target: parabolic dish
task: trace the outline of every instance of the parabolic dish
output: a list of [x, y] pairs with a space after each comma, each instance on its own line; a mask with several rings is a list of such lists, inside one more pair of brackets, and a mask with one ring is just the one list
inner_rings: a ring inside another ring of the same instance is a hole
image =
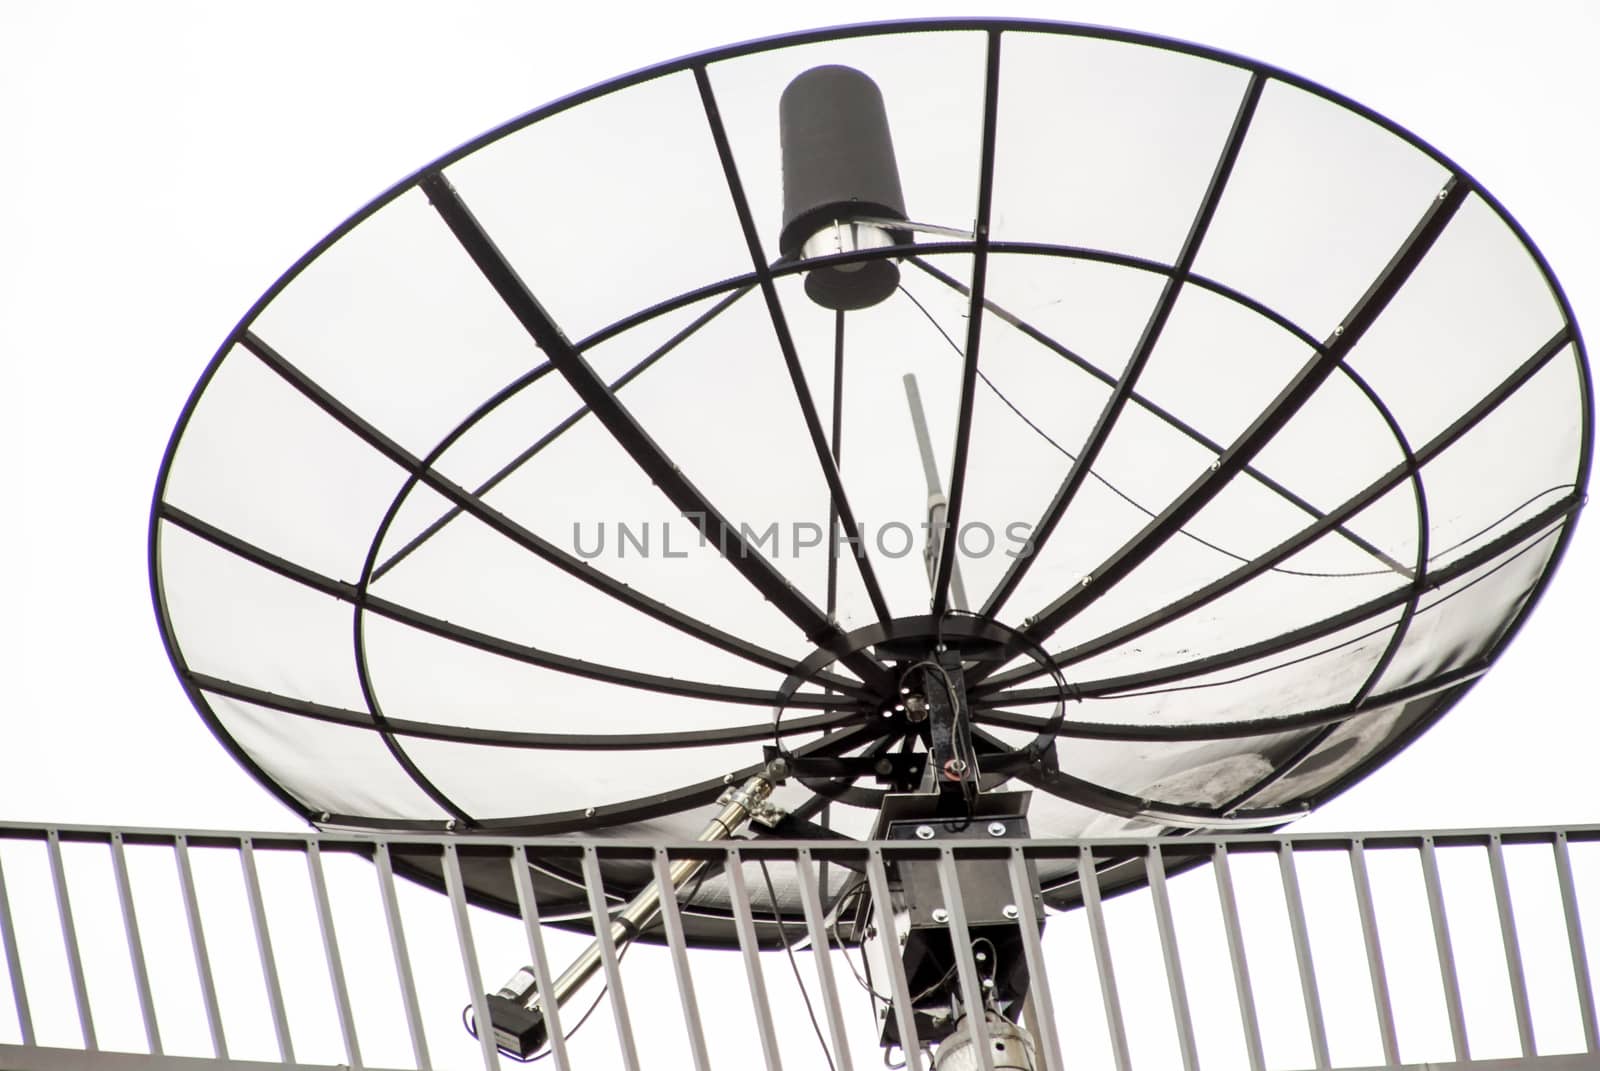
[[[1339, 793], [1426, 728], [1495, 661], [1549, 577], [1585, 495], [1592, 430], [1590, 385], [1578, 328], [1543, 260], [1507, 212], [1448, 158], [1374, 113], [1291, 74], [1196, 46], [1098, 28], [968, 20], [852, 27], [728, 47], [621, 78], [529, 113], [456, 150], [385, 193], [306, 254], [243, 319], [204, 374], [173, 433], [151, 520], [155, 605], [174, 664], [197, 708], [231, 752], [290, 807], [322, 826], [689, 840], [776, 736], [795, 754], [874, 757], [917, 744], [888, 644], [986, 636], [1003, 655], [966, 673], [978, 741], [991, 753], [1056, 742], [1010, 770], [1035, 836], [1138, 835], [1287, 816]], [[881, 87], [910, 220], [937, 225], [908, 244], [835, 255], [834, 268], [894, 262], [900, 284], [881, 304], [838, 314], [806, 297], [807, 262], [784, 256], [778, 98], [797, 74], [828, 63], [856, 68]], [[919, 385], [971, 613], [958, 613], [949, 554], [936, 555], [933, 605], [922, 553], [929, 497], [901, 378]], [[867, 776], [845, 785], [790, 780], [774, 799], [853, 837], [869, 833], [880, 788]], [[695, 892], [694, 938], [732, 941], [716, 878]], [[559, 873], [538, 874], [543, 903], [582, 909], [582, 894]], [[484, 902], [511, 900], [503, 864], [468, 872]], [[1042, 865], [1047, 901], [1075, 901], [1070, 865]], [[649, 876], [646, 864], [609, 869], [610, 892], [626, 896]], [[829, 554], [833, 519], [861, 538]]]

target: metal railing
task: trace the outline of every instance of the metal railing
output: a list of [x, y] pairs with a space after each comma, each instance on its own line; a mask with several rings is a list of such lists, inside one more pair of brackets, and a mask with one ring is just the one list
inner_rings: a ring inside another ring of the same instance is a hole
[[[881, 1021], [894, 1015], [912, 1067], [923, 1061], [905, 975], [893, 957], [873, 965], [835, 944], [831, 911], [841, 892], [826, 871], [866, 882], [883, 932], [894, 932], [886, 894], [898, 861], [936, 860], [963, 993], [979, 988], [957, 865], [987, 858], [1012, 885], [1032, 988], [1028, 1017], [1042, 1067], [1052, 1070], [1241, 1067], [1600, 1066], [1595, 990], [1583, 933], [1600, 931], [1600, 826], [1342, 835], [1250, 835], [1142, 840], [961, 842], [739, 841], [704, 844], [232, 833], [0, 825], [0, 935], [6, 967], [0, 988], [0, 1068], [98, 1069], [321, 1067], [501, 1067], [491, 1041], [467, 1034], [463, 1021], [488, 1022], [483, 994], [526, 962], [543, 990], [587, 939], [542, 917], [527, 865], [557, 858], [576, 863], [592, 923], [611, 909], [599, 880], [603, 860], [644, 860], [659, 878], [678, 858], [709, 858], [721, 866], [737, 950], [687, 950], [679, 903], [663, 904], [664, 947], [601, 945], [601, 983], [553, 1014], [550, 1059], [556, 1068], [877, 1067]], [[1051, 914], [1041, 937], [1029, 886], [1029, 865], [1076, 862], [1082, 909]], [[500, 856], [511, 872], [518, 917], [481, 910], [466, 899], [460, 856], [471, 851], [475, 867]], [[774, 876], [804, 910], [799, 954], [760, 950], [756, 926], [769, 923]], [[397, 855], [425, 852], [438, 859], [444, 893], [395, 878]], [[1103, 897], [1095, 872], [1115, 863], [1143, 867], [1144, 887]]]

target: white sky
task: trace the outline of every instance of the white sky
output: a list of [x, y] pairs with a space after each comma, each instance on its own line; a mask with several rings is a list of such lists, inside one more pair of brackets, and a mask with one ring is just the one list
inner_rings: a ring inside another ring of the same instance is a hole
[[[596, 81], [690, 51], [791, 29], [876, 18], [969, 13], [949, 3], [812, 3], [781, 12], [760, 5], [244, 4], [9, 3], [0, 8], [0, 235], [0, 437], [12, 490], [0, 551], [6, 566], [0, 816], [9, 820], [293, 828], [297, 823], [232, 764], [185, 700], [161, 648], [147, 590], [146, 529], [150, 496], [166, 438], [190, 388], [226, 332], [276, 276], [346, 215], [418, 165], [515, 114]], [[1600, 79], [1590, 59], [1600, 39], [1600, 10], [1577, 2], [1539, 4], [1508, 18], [1501, 4], [1054, 3], [990, 11], [1129, 26], [1237, 51], [1317, 80], [1399, 121], [1454, 158], [1506, 204], [1542, 247], [1584, 326], [1600, 322], [1600, 270], [1592, 250], [1600, 225], [1593, 192]], [[1313, 820], [1323, 828], [1597, 821], [1600, 803], [1590, 787], [1600, 708], [1584, 682], [1600, 573], [1593, 523], [1582, 525], [1554, 585], [1501, 664], [1420, 744]]]
[[[147, 588], [146, 535], [150, 498], [166, 439], [192, 384], [235, 321], [286, 267], [337, 223], [397, 179], [473, 135], [574, 89], [684, 53], [790, 29], [880, 18], [971, 13], [974, 5], [818, 2], [782, 7], [753, 4], [313, 3], [234, 4], [7, 2], [0, 6], [0, 436], [11, 493], [0, 533], [4, 610], [0, 618], [0, 820], [294, 829], [300, 824], [233, 764], [190, 708], [162, 651]], [[1506, 204], [1544, 251], [1584, 327], [1600, 333], [1600, 215], [1594, 194], [1600, 114], [1600, 7], [1574, 1], [1511, 9], [1504, 4], [1015, 2], [983, 11], [1129, 26], [1236, 51], [1311, 78], [1392, 117], [1452, 157]], [[1444, 721], [1403, 756], [1303, 825], [1347, 829], [1600, 822], [1600, 794], [1593, 789], [1599, 707], [1585, 674], [1596, 649], [1600, 538], [1593, 520], [1581, 526], [1552, 588], [1500, 665]]]

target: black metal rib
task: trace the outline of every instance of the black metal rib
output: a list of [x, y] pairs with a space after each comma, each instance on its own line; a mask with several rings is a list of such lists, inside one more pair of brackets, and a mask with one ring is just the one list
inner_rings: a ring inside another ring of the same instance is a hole
[[1214, 217], [1246, 137], [1266, 80], [1258, 71], [1250, 78], [1208, 185], [1176, 261], [1129, 360], [1062, 483], [1033, 530], [1029, 540], [1029, 553], [1016, 556], [981, 611], [987, 617], [996, 614], [1021, 582], [1090, 473], [1134, 389], [1161, 336]]
[[[434, 173], [419, 183], [438, 213], [506, 305], [616, 441], [684, 516], [695, 522], [703, 535], [715, 545], [727, 561], [815, 645], [838, 650], [842, 662], [869, 684], [887, 687], [892, 683], [886, 670], [867, 654], [843, 648], [841, 631], [762, 555], [751, 547], [738, 526], [728, 522], [647, 434], [555, 324], [443, 175]], [[663, 607], [676, 618], [684, 617], [677, 611]]]
[[[570, 751], [657, 750], [708, 746], [770, 740], [775, 732], [770, 722], [721, 728], [652, 733], [602, 734], [549, 733], [488, 729], [450, 725], [388, 717], [388, 729], [399, 736], [473, 745]], [[185, 674], [190, 683], [203, 690], [296, 716], [376, 732], [376, 720], [362, 712], [286, 696], [192, 670]], [[863, 712], [853, 711], [790, 719], [779, 730], [783, 736], [802, 735], [861, 723]]]
[[[765, 763], [756, 763], [727, 774], [673, 790], [620, 802], [545, 814], [482, 820], [477, 823], [477, 831], [484, 834], [539, 836], [575, 832], [591, 832], [595, 829], [646, 821], [679, 813], [690, 808], [711, 804], [725, 791], [730, 782], [737, 783], [762, 771]], [[867, 725], [860, 728], [820, 739], [795, 749], [795, 754], [828, 756], [845, 752], [877, 738], [880, 729], [874, 725]], [[444, 826], [440, 821], [376, 819], [362, 815], [331, 814], [325, 823], [342, 826], [396, 830], [438, 831]]]
[[[764, 256], [755, 222], [743, 187], [709, 79], [703, 66], [693, 70], [709, 127], [774, 330], [813, 449], [830, 494], [831, 502], [847, 532], [859, 532], [837, 465], [829, 447], [772, 275]], [[879, 622], [887, 622], [892, 617], [863, 540], [849, 541], [865, 589]]]
[[959, 549], [960, 522], [972, 428], [989, 250], [993, 186], [996, 151], [1000, 56], [1000, 32], [992, 29], [987, 35], [987, 46], [980, 167], [974, 231], [973, 259], [964, 363], [946, 509], [945, 532], [932, 588], [932, 614], [937, 619], [943, 616], [949, 604], [949, 585]]
[[[1404, 601], [1401, 615], [1392, 629], [1383, 650], [1373, 664], [1362, 684], [1345, 704], [1346, 709], [1355, 712], [1377, 684], [1403, 643], [1422, 597], [1428, 586], [1427, 565], [1430, 554], [1430, 524], [1427, 497], [1420, 470], [1421, 464], [1403, 430], [1389, 408], [1357, 371], [1343, 365], [1343, 370], [1367, 397], [1386, 424], [1403, 452], [1403, 462], [1409, 473], [1416, 509], [1417, 528], [1415, 562], [1408, 596]], [[1330, 722], [1309, 737], [1292, 753], [1249, 786], [1233, 794], [1222, 806], [1230, 811], [1243, 806], [1271, 786], [1280, 782], [1317, 751], [1339, 728], [1340, 722]]]
[[[1086, 699], [1101, 698], [1154, 688], [1237, 666], [1320, 639], [1404, 604], [1411, 596], [1411, 587], [1400, 587], [1338, 614], [1258, 642], [1186, 662], [1132, 674], [1074, 684], [1075, 691]], [[1583, 497], [1574, 492], [1491, 541], [1428, 575], [1428, 587], [1436, 589], [1490, 562], [1504, 552], [1577, 511], [1583, 504]], [[991, 690], [972, 699], [975, 712], [994, 707], [1056, 702], [1060, 692], [1054, 685], [1000, 690], [1005, 682], [997, 675], [985, 684]]]
[[[745, 766], [726, 775], [667, 792], [618, 803], [540, 815], [482, 821], [479, 825], [486, 833], [536, 835], [564, 832], [590, 832], [597, 828], [641, 822], [677, 813], [692, 807], [711, 804], [726, 790], [730, 781], [736, 784], [764, 770], [764, 762]], [[812, 742], [794, 750], [797, 755], [833, 755], [843, 753], [877, 738], [880, 731], [877, 725], [864, 726]]]
[[[985, 307], [988, 312], [1107, 386], [1116, 387], [1119, 379], [991, 300], [985, 299]], [[1131, 390], [1129, 400], [1211, 453], [1220, 455], [1226, 447], [1136, 390]], [[1296, 508], [1315, 519], [1324, 516], [1318, 508], [1257, 468], [1247, 465], [1243, 472]], [[1355, 532], [1340, 525], [1338, 534], [1400, 575], [1410, 576], [1409, 568]], [[966, 286], [920, 257], [909, 257], [910, 261], [933, 278], [964, 295], [969, 292]], [[1238, 294], [1202, 277], [1190, 275], [1184, 281], [1202, 287], [1259, 312], [1267, 311], [1262, 307], [1257, 308]], [[1284, 321], [1280, 324], [1298, 337], [1309, 338], [1295, 326]], [[1045, 247], [1026, 250], [1028, 255], [1041, 255]], [[1063, 255], [1065, 249], [1044, 255]]]
[[635, 610], [709, 644], [763, 666], [785, 673], [794, 661], [696, 619], [627, 586], [535, 534], [432, 469], [338, 400], [256, 335], [247, 331], [242, 334], [239, 343], [319, 408], [368, 445], [498, 533], [547, 562]]
[[715, 701], [770, 707], [782, 698], [791, 707], [836, 710], [846, 705], [840, 696], [806, 691], [790, 697], [780, 697], [779, 692], [659, 676], [568, 657], [466, 628], [370, 593], [362, 600], [358, 586], [326, 576], [278, 556], [206, 522], [165, 501], [156, 508], [158, 517], [244, 560], [308, 588], [427, 633], [470, 647], [526, 664], [625, 687]]
[[[719, 315], [746, 293], [750, 287], [744, 287], [727, 295], [640, 360], [610, 384], [609, 389], [615, 394]], [[463, 435], [497, 408], [553, 368], [553, 364], [547, 362], [486, 401], [448, 433], [422, 462], [429, 467]], [[503, 466], [470, 493], [475, 497], [483, 497], [574, 426], [589, 412], [588, 406], [582, 406]], [[460, 506], [453, 506], [441, 516], [372, 570], [371, 581], [376, 582], [463, 512]], [[405, 495], [416, 480], [414, 474], [399, 494]]]
[[[1195, 742], [1245, 738], [1338, 724], [1365, 712], [1443, 691], [1479, 677], [1490, 668], [1490, 661], [1481, 659], [1451, 671], [1375, 696], [1370, 695], [1359, 704], [1344, 703], [1285, 715], [1223, 723], [1162, 725], [1150, 723], [1127, 723], [1062, 721], [1055, 735], [1072, 739], [1090, 739], [1110, 741]], [[1035, 733], [1044, 729], [1051, 719], [1004, 710], [973, 711], [975, 723]]]
[[[1442, 233], [1461, 202], [1462, 181], [1453, 175], [1388, 264], [1323, 346], [1228, 449], [1221, 454], [1210, 470], [1200, 476], [1155, 518], [1089, 574], [1083, 584], [1073, 586], [1041, 612], [1023, 631], [1031, 641], [1042, 642], [1073, 616], [1085, 609], [1138, 567], [1209, 503], [1305, 404], [1371, 326]], [[1321, 521], [1312, 528], [1325, 530], [1333, 525]]]
[[[1255, 811], [1226, 813], [1218, 809], [1173, 803], [1134, 796], [1063, 772], [1029, 764], [1011, 771], [1011, 776], [1052, 796], [1084, 807], [1125, 818], [1140, 818], [1153, 808], [1196, 821], [1256, 819], [1265, 825], [1275, 820], [1287, 821], [1303, 814], [1302, 808], [1268, 808]], [[974, 726], [972, 733], [973, 743], [1003, 753], [1011, 750], [1006, 744]]]
[[[1417, 538], [1414, 575], [1400, 617], [1391, 632], [1388, 641], [1363, 682], [1345, 705], [1352, 712], [1358, 710], [1378, 683], [1402, 645], [1417, 612], [1420, 601], [1429, 584], [1427, 565], [1430, 554], [1430, 527], [1428, 502], [1420, 470], [1421, 463], [1392, 413], [1354, 370], [1346, 368], [1353, 381], [1365, 392], [1389, 427], [1404, 453], [1404, 463], [1409, 470], [1417, 513]], [[1340, 723], [1330, 723], [1315, 733], [1289, 756], [1252, 784], [1231, 796], [1223, 806], [1229, 810], [1241, 807], [1271, 786], [1280, 782], [1319, 750], [1326, 741], [1338, 730]]]
[[[1571, 342], [1570, 327], [1564, 325], [1548, 342], [1448, 427], [1415, 452], [1414, 460], [1396, 465], [1326, 515], [1230, 573], [1153, 612], [1051, 657], [1059, 669], [1110, 649], [1168, 623], [1228, 593], [1306, 547], [1386, 494], [1472, 429]], [[1027, 666], [995, 676], [978, 690], [982, 694], [1037, 676], [1044, 671]], [[1397, 605], [1407, 599], [1415, 588], [1415, 581], [1400, 590]]]

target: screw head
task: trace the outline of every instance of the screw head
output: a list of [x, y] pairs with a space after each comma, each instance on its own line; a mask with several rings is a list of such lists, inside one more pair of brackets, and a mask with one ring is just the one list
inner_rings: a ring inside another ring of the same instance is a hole
[[585, 817], [593, 818], [596, 813], [596, 809], [592, 806], [585, 809]]
[[1019, 918], [1020, 914], [1019, 908], [1013, 904], [1007, 904], [1002, 909], [1003, 916], [1009, 920], [1015, 920]]
[[990, 836], [997, 837], [1005, 836], [1006, 831], [1006, 827], [1003, 822], [995, 821], [988, 824], [986, 828]]
[[926, 840], [930, 840], [934, 838], [935, 832], [932, 826], [924, 824], [916, 827], [915, 834], [918, 839]]
[[944, 923], [948, 922], [950, 916], [948, 910], [942, 907], [932, 909], [930, 916], [935, 923]]

